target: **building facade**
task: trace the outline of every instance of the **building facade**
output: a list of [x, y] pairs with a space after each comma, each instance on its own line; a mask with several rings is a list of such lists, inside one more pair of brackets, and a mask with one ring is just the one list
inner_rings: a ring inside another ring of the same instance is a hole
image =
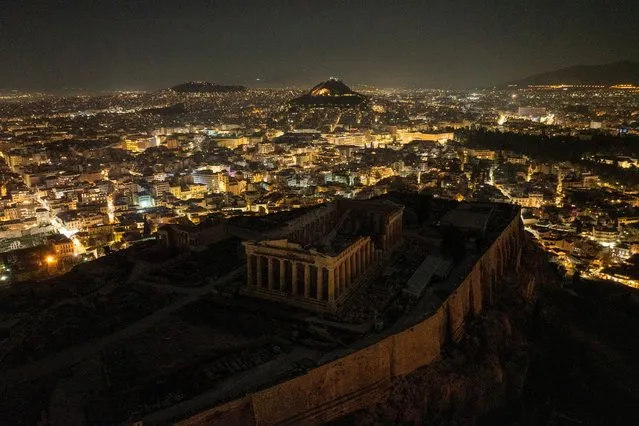
[[247, 260], [247, 284], [242, 293], [247, 295], [267, 299], [321, 312], [335, 312], [345, 305], [351, 295], [366, 282], [370, 271], [401, 242], [403, 207], [395, 204], [373, 201], [359, 201], [341, 200], [325, 208], [314, 210], [287, 223], [285, 238], [244, 242]]

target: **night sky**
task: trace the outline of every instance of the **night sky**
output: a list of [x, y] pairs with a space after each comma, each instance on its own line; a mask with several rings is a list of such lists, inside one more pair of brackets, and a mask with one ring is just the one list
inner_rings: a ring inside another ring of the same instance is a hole
[[83, 88], [91, 90], [133, 89], [156, 89], [191, 80], [202, 80], [255, 87], [309, 86], [330, 76], [337, 76], [350, 85], [367, 84], [384, 87], [475, 87], [496, 84], [548, 70], [579, 64], [595, 64], [623, 60], [639, 60], [639, 0], [532, 0], [312, 1], [225, 0], [221, 1], [179, 0], [34, 1], [2, 0], [0, 4], [0, 89], [59, 90], [65, 88]]

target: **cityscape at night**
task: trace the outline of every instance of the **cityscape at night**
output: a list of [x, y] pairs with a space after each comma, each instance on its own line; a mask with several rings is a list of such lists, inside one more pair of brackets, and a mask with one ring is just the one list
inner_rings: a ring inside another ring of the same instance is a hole
[[465, 11], [435, 2], [370, 1], [194, 2], [181, 11], [172, 2], [14, 2], [0, 16], [0, 285], [0, 424], [15, 425], [522, 425], [639, 425], [639, 49], [639, 35], [629, 17], [639, 14], [639, 4], [629, 1], [552, 4], [487, 6], [464, 0]]

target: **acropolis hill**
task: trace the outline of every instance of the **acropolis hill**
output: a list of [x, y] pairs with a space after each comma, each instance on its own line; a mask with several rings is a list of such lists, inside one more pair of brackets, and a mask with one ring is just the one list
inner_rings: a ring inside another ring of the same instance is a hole
[[[462, 340], [466, 321], [489, 308], [506, 272], [517, 272], [526, 238], [517, 205], [457, 202], [403, 194], [392, 194], [375, 199], [360, 201], [342, 201], [309, 209], [233, 221], [226, 231], [243, 238], [247, 264], [237, 296], [212, 296], [208, 309], [228, 311], [227, 325], [217, 329], [218, 344], [251, 335], [239, 324], [248, 324], [257, 329], [254, 337], [214, 363], [207, 363], [196, 380], [210, 384], [199, 393], [135, 419], [143, 424], [165, 424], [173, 421], [183, 425], [228, 424], [316, 424], [326, 422], [375, 403], [384, 395], [392, 381], [439, 360], [445, 345]], [[534, 299], [535, 290], [533, 281], [519, 284], [529, 300]]]

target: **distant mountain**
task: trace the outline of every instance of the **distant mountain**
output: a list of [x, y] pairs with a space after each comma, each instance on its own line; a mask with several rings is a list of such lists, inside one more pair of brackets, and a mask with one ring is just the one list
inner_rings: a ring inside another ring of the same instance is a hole
[[604, 85], [608, 86], [620, 84], [628, 84], [639, 85], [639, 62], [622, 61], [613, 63], [598, 65], [578, 65], [542, 73], [518, 80], [512, 81], [505, 84], [508, 85], [516, 85], [520, 86], [565, 84], [570, 85]]
[[329, 80], [320, 83], [315, 86], [307, 93], [290, 101], [291, 105], [314, 108], [317, 107], [354, 107], [366, 104], [369, 98], [352, 90], [340, 80], [331, 77]]
[[353, 90], [340, 80], [334, 78], [330, 78], [329, 80], [320, 83], [315, 86], [310, 90], [310, 94], [314, 96], [345, 96], [355, 94]]
[[240, 92], [248, 90], [246, 87], [239, 85], [220, 85], [213, 83], [202, 81], [196, 82], [189, 82], [177, 85], [170, 88], [170, 90], [180, 93], [207, 93]]

